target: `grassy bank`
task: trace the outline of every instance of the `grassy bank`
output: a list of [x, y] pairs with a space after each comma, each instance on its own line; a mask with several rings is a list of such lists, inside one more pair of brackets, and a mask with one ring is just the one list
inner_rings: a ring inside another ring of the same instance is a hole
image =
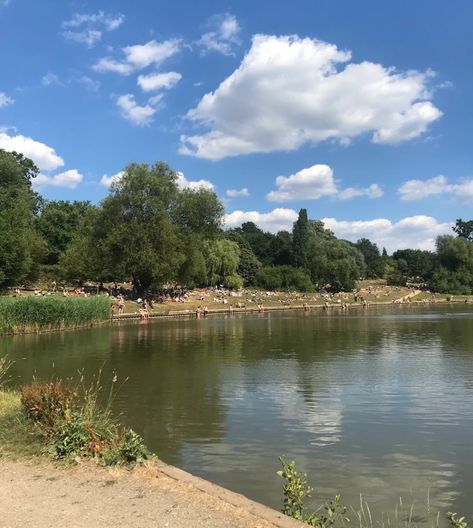
[[29, 297], [0, 297], [0, 334], [29, 333], [79, 327], [96, 324], [110, 319], [110, 302], [107, 296], [79, 297], [61, 297], [57, 296], [43, 297], [27, 296]]

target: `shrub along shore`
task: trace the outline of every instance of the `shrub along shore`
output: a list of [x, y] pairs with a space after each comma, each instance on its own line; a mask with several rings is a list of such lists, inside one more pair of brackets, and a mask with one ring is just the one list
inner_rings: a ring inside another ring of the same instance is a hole
[[32, 296], [11, 298], [12, 297], [0, 297], [0, 334], [33, 333], [38, 332], [60, 330], [96, 325], [110, 320], [110, 298], [99, 295], [91, 297], [36, 297]]

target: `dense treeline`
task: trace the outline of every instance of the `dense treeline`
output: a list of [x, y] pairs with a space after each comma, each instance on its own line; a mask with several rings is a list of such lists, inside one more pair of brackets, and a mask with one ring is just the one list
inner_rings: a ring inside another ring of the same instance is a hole
[[131, 164], [125, 169], [121, 178], [113, 183], [108, 196], [97, 207], [88, 202], [44, 201], [31, 187], [38, 170], [32, 162], [20, 154], [0, 150], [0, 289], [39, 280], [94, 281], [132, 281], [138, 292], [173, 282], [190, 287], [224, 285], [231, 288], [254, 286], [269, 290], [294, 289], [305, 291], [328, 289], [333, 291], [352, 290], [359, 278], [386, 278], [389, 284], [402, 285], [411, 282], [445, 293], [470, 294], [473, 290], [473, 221], [458, 220], [454, 229], [457, 236], [438, 236], [436, 253], [414, 249], [397, 250], [391, 257], [365, 237], [356, 243], [339, 239], [318, 220], [309, 219], [306, 210], [302, 208], [291, 232], [266, 233], [250, 221], [232, 230], [223, 230], [224, 208], [215, 193], [207, 189], [181, 189], [177, 183], [177, 173], [162, 161], [153, 165]]

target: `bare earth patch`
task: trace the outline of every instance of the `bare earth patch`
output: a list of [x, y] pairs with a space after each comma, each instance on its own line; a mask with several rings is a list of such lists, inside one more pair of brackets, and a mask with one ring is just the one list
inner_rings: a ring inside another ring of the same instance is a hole
[[[43, 528], [66, 526], [70, 528], [103, 528], [196, 527], [220, 528], [235, 527], [241, 528], [298, 527], [300, 523], [274, 512], [275, 522], [266, 519], [273, 511], [249, 501], [252, 514], [245, 507], [245, 499], [198, 479], [203, 484], [196, 486], [185, 480], [177, 480], [161, 471], [153, 464], [130, 471], [102, 469], [89, 464], [66, 469], [53, 467], [53, 464], [0, 459], [0, 528]], [[220, 497], [218, 489], [224, 495], [229, 494], [241, 501], [242, 506], [235, 505]], [[258, 506], [263, 513], [261, 518], [258, 513]], [[207, 487], [211, 489], [210, 493], [203, 490]]]

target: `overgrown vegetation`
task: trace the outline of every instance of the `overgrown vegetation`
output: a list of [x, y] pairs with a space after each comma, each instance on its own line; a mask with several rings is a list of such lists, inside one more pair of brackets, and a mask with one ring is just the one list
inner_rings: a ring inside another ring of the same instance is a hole
[[99, 374], [95, 383], [87, 389], [82, 379], [74, 386], [68, 386], [62, 381], [43, 382], [35, 379], [31, 384], [20, 387], [21, 401], [24, 412], [42, 438], [45, 445], [45, 450], [58, 459], [93, 458], [105, 465], [133, 464], [149, 458], [150, 454], [144, 445], [142, 437], [132, 430], [121, 427], [111, 416], [111, 405], [116, 377], [113, 379], [107, 402], [104, 406], [99, 405], [99, 397], [102, 391]]
[[5, 379], [9, 365], [6, 358], [0, 358], [0, 456], [20, 457], [47, 454], [57, 459], [68, 461], [91, 458], [104, 465], [133, 465], [149, 458], [151, 454], [145, 446], [140, 435], [131, 429], [123, 427], [113, 418], [111, 411], [117, 380], [116, 375], [112, 380], [106, 403], [98, 403], [104, 397], [99, 372], [91, 386], [85, 385], [83, 378], [73, 385], [68, 385], [61, 380], [50, 381], [46, 382], [34, 379], [31, 384], [21, 386], [19, 391], [8, 390], [1, 383]]
[[[278, 458], [282, 466], [281, 470], [277, 471], [278, 476], [284, 479], [283, 490], [284, 500], [282, 512], [286, 515], [301, 521], [314, 528], [341, 528], [351, 523], [356, 524], [361, 528], [373, 528], [373, 526], [387, 527], [412, 528], [416, 526], [414, 519], [414, 507], [405, 508], [401, 498], [392, 513], [383, 513], [380, 520], [373, 518], [368, 504], [361, 498], [358, 509], [342, 506], [340, 495], [336, 495], [333, 499], [321, 505], [313, 513], [307, 513], [307, 501], [316, 490], [309, 485], [307, 474], [297, 470], [294, 461], [288, 462], [283, 455]], [[464, 517], [458, 518], [456, 513], [448, 512], [446, 516], [452, 528], [469, 528], [468, 524]], [[426, 523], [432, 528], [439, 527], [439, 512], [434, 516], [428, 503], [426, 512], [427, 518]]]
[[110, 301], [106, 296], [80, 297], [39, 297], [29, 296], [27, 297], [0, 297], [0, 334], [43, 331], [78, 327], [90, 324], [95, 324], [108, 320], [110, 316]]

